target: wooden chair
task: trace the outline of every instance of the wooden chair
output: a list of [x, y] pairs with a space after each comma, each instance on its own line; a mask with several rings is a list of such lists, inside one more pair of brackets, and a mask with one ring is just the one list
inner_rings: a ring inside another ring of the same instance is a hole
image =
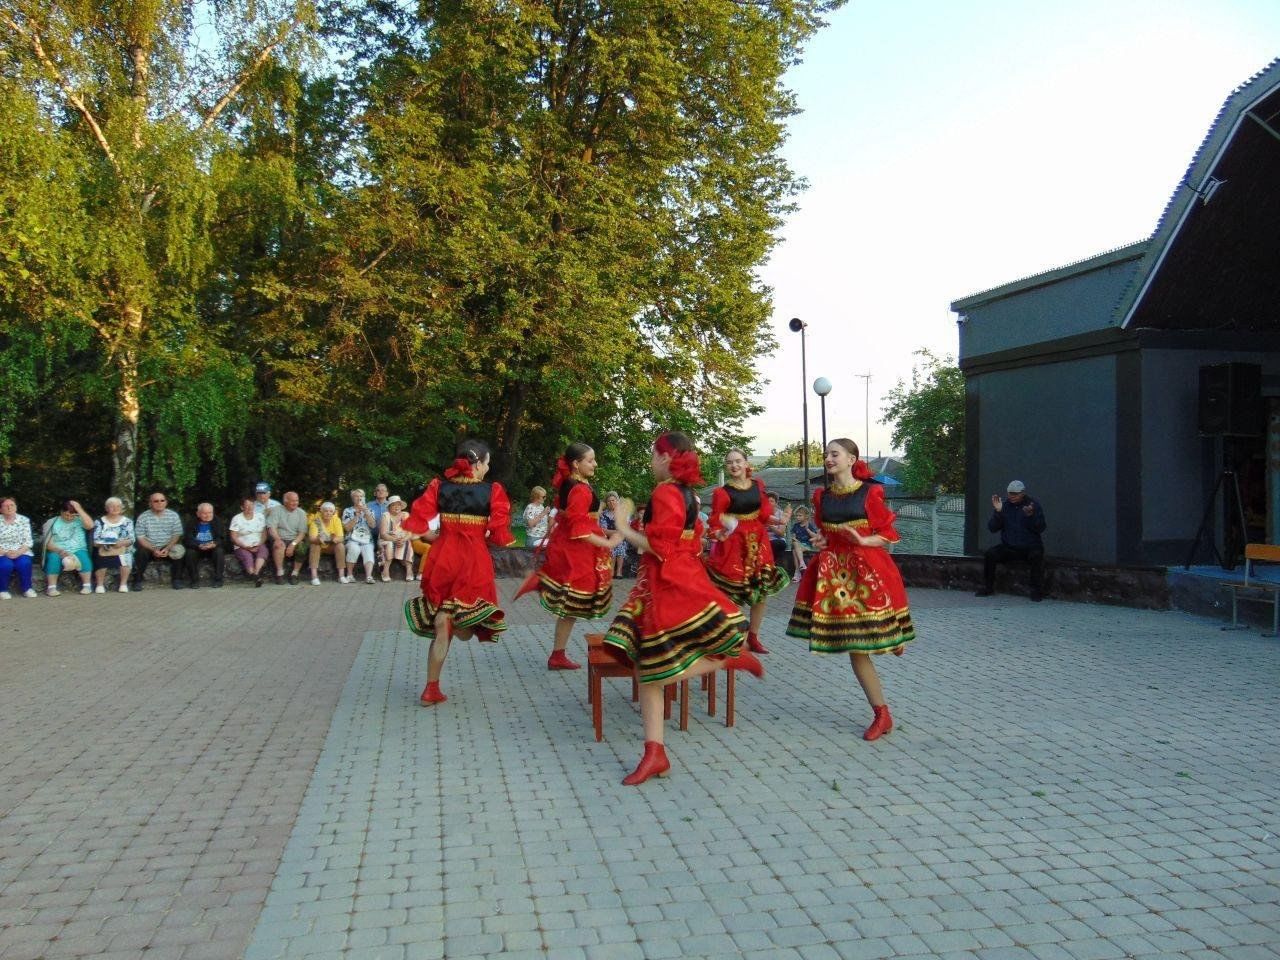
[[[737, 670], [733, 668], [724, 670], [726, 682], [726, 698], [725, 721], [726, 727], [733, 727], [736, 721], [736, 678]], [[708, 694], [708, 716], [714, 717], [716, 713], [716, 695], [717, 677], [721, 671], [716, 671], [702, 676], [702, 687]]]
[[[620, 649], [604, 643], [604, 634], [588, 633], [587, 638], [587, 663], [588, 701], [591, 707], [594, 731], [597, 742], [603, 741], [603, 712], [602, 679], [629, 677], [632, 681], [632, 701], [639, 700], [639, 681], [632, 663]], [[689, 708], [689, 685], [687, 680], [667, 686], [664, 690], [664, 718], [671, 719], [673, 702], [678, 699], [680, 703], [680, 730], [688, 730]], [[711, 713], [714, 713], [714, 687], [713, 689]]]
[[1273, 609], [1273, 619], [1272, 634], [1280, 637], [1280, 583], [1268, 582], [1250, 581], [1254, 561], [1269, 562], [1280, 562], [1280, 545], [1260, 544], [1247, 544], [1245, 550], [1244, 582], [1239, 584], [1234, 583], [1228, 584], [1232, 597], [1232, 628], [1242, 628], [1238, 621], [1238, 604], [1240, 600], [1255, 602], [1271, 602]]

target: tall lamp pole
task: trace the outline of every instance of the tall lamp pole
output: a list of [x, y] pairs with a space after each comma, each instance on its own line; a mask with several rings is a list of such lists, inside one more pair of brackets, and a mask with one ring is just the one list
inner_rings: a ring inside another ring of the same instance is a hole
[[[832, 384], [830, 380], [824, 377], [818, 377], [813, 384], [813, 390], [820, 396], [821, 414], [822, 448], [825, 454], [827, 443], [827, 436], [825, 410], [825, 399], [832, 389]], [[824, 488], [829, 486], [829, 477], [824, 469]]]
[[805, 340], [804, 332], [807, 327], [806, 323], [798, 318], [792, 318], [789, 323], [790, 330], [801, 334], [802, 369], [802, 401], [803, 435], [801, 455], [801, 462], [803, 473], [803, 484], [805, 505], [810, 502], [808, 417], [807, 412], [807, 374]]
[[872, 374], [869, 372], [865, 374], [855, 374], [854, 376], [864, 379], [865, 383], [864, 418], [864, 442], [866, 446], [863, 451], [863, 459], [869, 462], [871, 459], [869, 448], [869, 387]]

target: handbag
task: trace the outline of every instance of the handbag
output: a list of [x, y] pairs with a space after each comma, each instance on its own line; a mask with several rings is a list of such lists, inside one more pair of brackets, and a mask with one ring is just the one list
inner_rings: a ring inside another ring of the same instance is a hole
[[71, 552], [61, 558], [61, 568], [63, 572], [75, 572], [81, 570], [80, 562], [77, 556]]
[[170, 559], [179, 560], [183, 559], [186, 553], [185, 547], [180, 543], [175, 543], [168, 548], [168, 555]]

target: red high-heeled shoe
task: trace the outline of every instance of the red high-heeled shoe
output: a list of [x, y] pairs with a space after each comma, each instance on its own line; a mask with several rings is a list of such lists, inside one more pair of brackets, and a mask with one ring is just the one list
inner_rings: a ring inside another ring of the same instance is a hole
[[581, 665], [571, 660], [568, 656], [566, 650], [554, 650], [548, 659], [547, 666], [549, 670], [576, 670], [581, 669]]
[[765, 673], [763, 665], [750, 650], [741, 649], [735, 657], [726, 657], [723, 662], [727, 668], [742, 670], [747, 672], [759, 679], [763, 678]]
[[873, 741], [892, 730], [893, 722], [887, 705], [873, 706], [874, 718], [873, 722], [866, 730], [863, 735], [864, 740]]
[[429, 681], [426, 685], [420, 697], [420, 703], [425, 706], [431, 706], [440, 703], [446, 702], [448, 698], [440, 689], [438, 681]]
[[665, 753], [664, 744], [653, 741], [645, 741], [642, 759], [636, 769], [621, 782], [625, 785], [639, 785], [654, 776], [661, 777], [666, 777], [670, 769], [670, 763]]
[[757, 654], [767, 655], [770, 651], [759, 639], [758, 635], [754, 632], [747, 632], [747, 646], [750, 652]]

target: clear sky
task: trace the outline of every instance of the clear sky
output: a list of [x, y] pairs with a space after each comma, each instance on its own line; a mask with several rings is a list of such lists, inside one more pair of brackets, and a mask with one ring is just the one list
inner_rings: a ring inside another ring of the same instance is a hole
[[[958, 342], [950, 301], [1148, 237], [1226, 97], [1280, 54], [1280, 0], [851, 0], [809, 46], [803, 63], [787, 75], [805, 113], [792, 119], [787, 153], [794, 170], [810, 182], [761, 280], [773, 288], [778, 352], [763, 364], [765, 414], [747, 422], [758, 455], [799, 440], [801, 432], [801, 338], [786, 328], [793, 315], [807, 320], [808, 382], [825, 375], [835, 386], [827, 402], [828, 435], [864, 440], [865, 384], [853, 375], [870, 372], [870, 454], [890, 451], [890, 429], [878, 423], [884, 393], [910, 374], [919, 347], [954, 356]], [[810, 439], [820, 437], [819, 400], [809, 390]]]

